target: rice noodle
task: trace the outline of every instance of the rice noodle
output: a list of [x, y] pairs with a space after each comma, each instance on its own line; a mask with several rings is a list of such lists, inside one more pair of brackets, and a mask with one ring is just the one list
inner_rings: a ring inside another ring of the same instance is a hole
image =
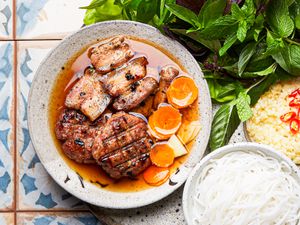
[[201, 225], [295, 225], [299, 223], [300, 215], [300, 187], [299, 183], [293, 176], [293, 172], [291, 168], [288, 164], [262, 154], [247, 153], [242, 151], [238, 151], [227, 154], [222, 158], [210, 161], [201, 172], [196, 183], [196, 194], [194, 197], [193, 206], [194, 224]]

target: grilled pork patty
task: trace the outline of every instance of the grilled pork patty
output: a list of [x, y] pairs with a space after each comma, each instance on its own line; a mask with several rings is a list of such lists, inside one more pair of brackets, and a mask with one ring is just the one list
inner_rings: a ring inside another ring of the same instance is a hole
[[122, 177], [133, 177], [139, 174], [151, 164], [149, 156], [149, 152], [153, 143], [147, 131], [147, 125], [145, 121], [135, 116], [122, 112], [118, 112], [111, 117], [102, 127], [94, 142], [92, 153], [95, 160], [112, 178], [118, 179]]
[[112, 39], [106, 43], [100, 45], [96, 47], [91, 48], [89, 51], [89, 56], [93, 65], [99, 73], [104, 74], [109, 72], [121, 66], [128, 61], [134, 56], [134, 52], [132, 51], [127, 43], [124, 43], [125, 39], [124, 36], [119, 36]]

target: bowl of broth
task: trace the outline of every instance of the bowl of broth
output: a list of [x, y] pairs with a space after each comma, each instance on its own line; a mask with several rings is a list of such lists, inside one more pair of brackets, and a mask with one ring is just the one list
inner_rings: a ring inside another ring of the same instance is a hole
[[44, 59], [37, 71], [29, 94], [28, 119], [30, 134], [34, 147], [44, 167], [58, 184], [73, 195], [93, 205], [110, 208], [134, 208], [150, 204], [167, 196], [183, 184], [194, 167], [201, 159], [206, 149], [210, 132], [212, 115], [210, 97], [208, 87], [198, 64], [191, 54], [179, 43], [165, 36], [152, 26], [130, 21], [107, 21], [83, 28], [65, 39]]

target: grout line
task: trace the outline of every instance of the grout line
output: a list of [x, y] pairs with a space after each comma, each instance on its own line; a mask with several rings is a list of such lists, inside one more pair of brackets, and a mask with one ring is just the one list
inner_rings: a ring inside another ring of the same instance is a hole
[[18, 0], [13, 0], [12, 3], [12, 32], [13, 40], [17, 39], [16, 38], [16, 34], [17, 18], [17, 11], [16, 13], [17, 9], [16, 11], [17, 7], [17, 3], [16, 1]]
[[13, 0], [12, 3], [12, 33], [14, 42], [13, 45], [13, 65], [14, 63], [13, 70], [13, 86], [14, 94], [13, 92], [14, 100], [14, 139], [14, 169], [14, 192], [13, 197], [14, 201], [13, 205], [14, 213], [14, 217], [13, 221], [14, 225], [17, 225], [17, 215], [16, 211], [17, 205], [17, 158], [17, 119], [17, 90], [18, 90], [17, 83], [18, 85], [17, 76], [17, 42], [15, 41], [16, 37], [16, 25], [17, 15], [16, 10], [17, 6], [17, 0]]
[[17, 69], [17, 51], [18, 45], [17, 41], [14, 41], [14, 53], [13, 51], [14, 57], [13, 63], [14, 63], [13, 71], [14, 89], [13, 87], [14, 93], [14, 138], [14, 202], [13, 206], [14, 212], [14, 224], [16, 225], [16, 221], [17, 215], [16, 211], [17, 207], [17, 125], [18, 121], [17, 114], [17, 109], [18, 99], [17, 101], [18, 93], [18, 88]]

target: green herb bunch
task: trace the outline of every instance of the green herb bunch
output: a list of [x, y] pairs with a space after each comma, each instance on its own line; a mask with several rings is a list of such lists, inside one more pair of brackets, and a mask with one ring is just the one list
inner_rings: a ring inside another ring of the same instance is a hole
[[119, 19], [139, 21], [153, 25], [169, 36], [177, 40], [186, 46], [199, 62], [207, 80], [209, 87], [212, 101], [221, 105], [213, 120], [210, 144], [212, 150], [227, 144], [230, 138], [240, 123], [248, 120], [252, 115], [251, 107], [257, 102], [259, 98], [271, 85], [280, 80], [290, 79], [300, 75], [300, 0], [247, 0], [243, 1], [215, 0], [99, 0], [93, 0], [89, 6], [81, 8], [87, 9], [84, 21], [86, 25], [105, 20]]

